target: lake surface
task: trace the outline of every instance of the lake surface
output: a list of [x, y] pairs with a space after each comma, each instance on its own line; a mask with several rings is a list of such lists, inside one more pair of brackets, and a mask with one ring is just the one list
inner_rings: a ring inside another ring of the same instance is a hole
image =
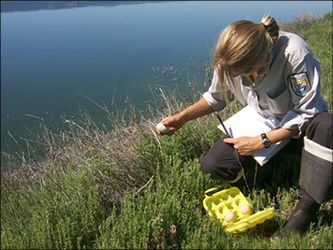
[[[260, 22], [262, 15], [270, 14], [276, 18], [278, 22], [288, 22], [306, 11], [316, 15], [322, 15], [332, 10], [332, 3], [328, 1], [254, 1], [204, 1], [184, 2], [171, 2], [145, 3], [128, 5], [93, 7], [1, 13], [1, 150], [7, 152], [16, 150], [16, 145], [9, 135], [8, 131], [24, 147], [24, 140], [19, 138], [28, 138], [29, 130], [36, 131], [39, 126], [37, 117], [43, 118], [54, 133], [65, 128], [62, 116], [75, 119], [79, 116], [80, 108], [87, 110], [95, 121], [102, 121], [106, 114], [94, 102], [102, 106], [116, 102], [120, 110], [127, 95], [138, 109], [143, 109], [152, 98], [151, 90], [162, 88], [171, 89], [177, 86], [184, 90], [188, 88], [189, 82], [196, 80], [191, 78], [194, 66], [198, 69], [210, 60], [214, 46], [220, 32], [230, 23], [242, 19]], [[197, 76], [198, 90], [205, 90], [201, 76]], [[166, 71], [170, 76], [165, 76]]]

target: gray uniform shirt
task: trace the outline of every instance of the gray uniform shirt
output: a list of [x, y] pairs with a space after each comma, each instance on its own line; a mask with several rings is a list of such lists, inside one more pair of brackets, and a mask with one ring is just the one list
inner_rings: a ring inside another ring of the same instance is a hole
[[[301, 129], [304, 123], [309, 119], [319, 113], [328, 111], [327, 103], [321, 98], [320, 73], [320, 63], [303, 39], [296, 35], [291, 33], [280, 31], [279, 38], [271, 51], [268, 71], [263, 75], [258, 76], [253, 83], [248, 77], [241, 75], [233, 78], [234, 84], [227, 82], [227, 91], [232, 93], [235, 98], [244, 106], [249, 105], [255, 108], [257, 112], [266, 117], [276, 117], [280, 122], [279, 126], [286, 129], [297, 128]], [[217, 111], [223, 109], [226, 105], [219, 82], [219, 78], [215, 70], [211, 85], [208, 90], [203, 96], [210, 106]]]

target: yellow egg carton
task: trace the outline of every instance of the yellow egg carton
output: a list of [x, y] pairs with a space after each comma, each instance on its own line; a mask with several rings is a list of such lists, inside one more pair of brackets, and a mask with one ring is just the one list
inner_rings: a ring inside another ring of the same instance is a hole
[[[207, 190], [205, 193], [206, 197], [203, 201], [203, 205], [205, 209], [208, 213], [210, 217], [215, 217], [221, 222], [223, 227], [226, 232], [239, 233], [247, 231], [249, 229], [254, 227], [258, 224], [262, 223], [266, 220], [273, 218], [274, 214], [274, 208], [270, 208], [259, 211], [254, 214], [252, 214], [253, 209], [249, 203], [240, 190], [236, 187], [231, 187], [215, 193], [209, 197], [207, 194], [218, 189], [218, 187]], [[248, 209], [250, 205], [251, 209], [248, 211], [243, 211]]]

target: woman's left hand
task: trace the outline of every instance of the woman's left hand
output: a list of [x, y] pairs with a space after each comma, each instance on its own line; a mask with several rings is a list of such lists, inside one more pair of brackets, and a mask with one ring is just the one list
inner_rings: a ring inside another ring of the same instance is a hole
[[264, 147], [262, 143], [262, 140], [260, 136], [255, 136], [257, 137], [248, 137], [230, 138], [226, 138], [225, 137], [224, 142], [229, 144], [233, 144], [233, 147], [237, 150], [240, 155], [245, 156], [249, 156], [256, 152], [257, 151], [263, 149]]

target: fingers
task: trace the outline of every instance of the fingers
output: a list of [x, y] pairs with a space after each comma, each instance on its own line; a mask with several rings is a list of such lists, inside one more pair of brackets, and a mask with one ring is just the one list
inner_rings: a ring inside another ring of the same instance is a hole
[[156, 132], [160, 135], [169, 135], [169, 136], [174, 134], [177, 129], [173, 126], [172, 125], [173, 123], [174, 122], [170, 121], [169, 117], [162, 119], [161, 121], [156, 127]]
[[247, 153], [247, 152], [243, 150], [240, 144], [240, 140], [237, 138], [226, 138], [222, 141], [226, 142], [224, 143], [233, 144], [233, 148], [241, 155], [246, 155]]
[[257, 150], [255, 145], [257, 145], [252, 141], [254, 141], [253, 137], [240, 137], [238, 138], [224, 138], [224, 140], [223, 140], [225, 143], [232, 144], [234, 149], [241, 155], [244, 156], [249, 156], [256, 152]]
[[156, 130], [157, 134], [162, 135], [166, 135], [170, 136], [174, 134], [176, 131], [176, 129], [172, 127], [170, 127], [170, 129], [168, 133], [164, 133], [160, 132], [157, 128]]
[[163, 119], [162, 119], [160, 123], [161, 123], [165, 126], [169, 127], [169, 131], [165, 133], [164, 133], [160, 131], [156, 130], [159, 135], [169, 135], [169, 136], [174, 134], [177, 130], [181, 128], [183, 124], [179, 121], [179, 117], [176, 115], [172, 116], [166, 117]]
[[233, 147], [240, 155], [241, 153], [239, 149], [239, 145], [237, 143], [237, 139], [233, 138], [225, 138], [223, 141], [228, 144], [233, 144]]
[[226, 143], [231, 144], [235, 144], [236, 143], [236, 139], [234, 138], [225, 138], [223, 141]]
[[159, 122], [163, 124], [163, 125], [171, 127], [175, 121], [174, 121], [172, 116], [170, 117], [166, 117]]

